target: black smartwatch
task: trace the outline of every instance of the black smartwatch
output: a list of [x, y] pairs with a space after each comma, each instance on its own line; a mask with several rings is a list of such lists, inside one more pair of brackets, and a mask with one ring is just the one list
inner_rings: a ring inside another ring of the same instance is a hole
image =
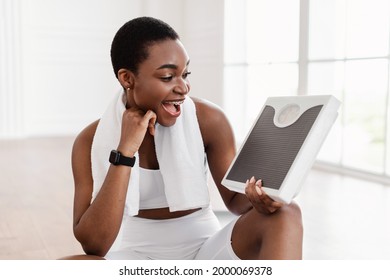
[[136, 159], [136, 157], [129, 157], [123, 156], [120, 152], [116, 150], [112, 150], [110, 154], [109, 161], [111, 163], [114, 165], [123, 165], [131, 167], [133, 167], [135, 163]]

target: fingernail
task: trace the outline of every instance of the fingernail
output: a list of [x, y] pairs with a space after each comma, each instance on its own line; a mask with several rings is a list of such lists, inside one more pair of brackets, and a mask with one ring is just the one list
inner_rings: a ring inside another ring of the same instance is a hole
[[250, 183], [254, 183], [255, 181], [254, 175], [250, 180]]
[[261, 186], [262, 185], [262, 181], [260, 178], [256, 183], [257, 186]]
[[262, 194], [262, 192], [259, 186], [256, 185], [256, 191], [260, 197]]
[[246, 180], [246, 185], [248, 185], [249, 179]]

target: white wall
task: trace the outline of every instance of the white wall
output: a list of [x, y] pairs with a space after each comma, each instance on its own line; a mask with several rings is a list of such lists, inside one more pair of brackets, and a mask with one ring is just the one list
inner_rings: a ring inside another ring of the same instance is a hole
[[224, 12], [224, 0], [213, 1], [203, 0], [187, 0], [184, 9], [185, 18], [184, 25], [184, 42], [191, 58], [191, 68], [192, 94], [209, 100], [221, 106], [223, 103], [223, 68], [224, 64], [223, 57], [223, 52]]
[[11, 138], [16, 137], [74, 135], [90, 122], [98, 118], [102, 113], [113, 92], [120, 89], [112, 70], [109, 53], [111, 41], [117, 29], [125, 22], [134, 17], [145, 15], [158, 17], [172, 25], [179, 33], [191, 59], [191, 68], [192, 94], [222, 104], [223, 77], [223, 0], [212, 1], [200, 0], [115, 0], [67, 0], [0, 0], [0, 61], [2, 61], [0, 71], [0, 138]]

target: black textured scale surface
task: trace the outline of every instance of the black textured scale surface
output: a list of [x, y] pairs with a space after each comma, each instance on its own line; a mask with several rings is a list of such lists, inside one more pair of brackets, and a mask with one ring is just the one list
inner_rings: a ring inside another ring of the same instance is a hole
[[276, 127], [273, 120], [274, 119], [275, 111], [273, 107], [267, 105], [264, 109], [241, 150], [227, 177], [227, 179], [244, 183], [254, 175], [257, 179], [261, 179], [264, 187], [275, 189], [279, 189], [291, 167], [309, 132], [323, 106], [319, 105], [311, 108], [306, 111], [292, 124], [283, 128]]

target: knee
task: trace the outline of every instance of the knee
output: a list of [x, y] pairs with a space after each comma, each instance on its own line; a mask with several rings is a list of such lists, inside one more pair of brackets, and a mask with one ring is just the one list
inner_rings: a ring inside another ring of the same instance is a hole
[[293, 220], [297, 222], [300, 221], [301, 223], [302, 217], [301, 210], [298, 204], [294, 202], [290, 202], [292, 203], [283, 206], [280, 210], [282, 215], [284, 215]]
[[254, 208], [246, 214], [242, 216], [237, 223], [241, 225], [251, 226], [252, 232], [256, 234], [256, 236], [263, 236], [267, 231], [271, 234], [280, 233], [284, 233], [299, 238], [303, 238], [303, 229], [302, 216], [300, 208], [295, 202], [285, 205], [272, 214], [264, 214], [260, 213]]
[[290, 232], [292, 230], [301, 235], [303, 235], [303, 227], [301, 210], [299, 206], [294, 202], [291, 203], [280, 208], [275, 214], [277, 219], [280, 225], [280, 226], [284, 226], [288, 228]]
[[[252, 211], [252, 223], [257, 224], [260, 228], [260, 230], [264, 230], [264, 227], [270, 229], [281, 231], [285, 230], [291, 233], [295, 232], [300, 235], [303, 235], [303, 231], [302, 216], [300, 208], [294, 201], [291, 204], [285, 205], [272, 214], [264, 214], [258, 213], [254, 208]], [[256, 223], [257, 220], [260, 223]]]

